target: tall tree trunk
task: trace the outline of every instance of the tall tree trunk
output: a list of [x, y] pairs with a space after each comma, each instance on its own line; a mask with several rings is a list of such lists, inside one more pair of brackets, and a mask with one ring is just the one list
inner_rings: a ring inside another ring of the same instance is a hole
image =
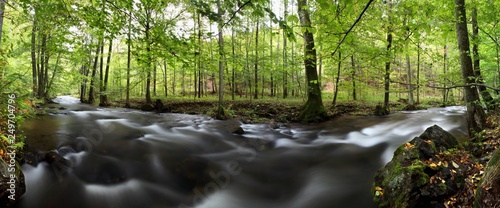
[[40, 65], [38, 68], [38, 91], [37, 96], [38, 98], [42, 98], [45, 96], [43, 95], [45, 88], [45, 65], [47, 57], [46, 51], [47, 39], [47, 35], [43, 34], [42, 33], [42, 38], [41, 36], [42, 42], [41, 47], [39, 53], [41, 54], [39, 55], [40, 61]]
[[235, 70], [236, 66], [235, 49], [235, 40], [234, 27], [232, 27], [231, 30], [231, 42], [232, 58], [232, 62], [231, 79], [231, 99], [234, 100], [235, 100], [235, 90], [236, 92], [235, 85]]
[[[282, 80], [283, 88], [283, 99], [286, 99], [288, 96], [288, 92], [287, 73], [288, 64], [287, 51], [287, 38], [285, 29], [283, 29], [283, 68], [282, 73], [283, 73], [282, 77], [283, 81]], [[288, 14], [288, 0], [284, 0], [284, 18], [286, 21]]]
[[337, 74], [335, 82], [334, 99], [333, 97], [332, 105], [335, 106], [336, 104], [338, 92], [340, 76], [341, 72], [341, 68], [342, 60], [341, 53], [342, 52], [338, 51], [338, 59]]
[[150, 31], [151, 27], [150, 24], [150, 20], [151, 12], [147, 10], [146, 15], [146, 26], [145, 30], [146, 42], [147, 63], [146, 64], [146, 104], [152, 104], [151, 93], [151, 62], [152, 64], [151, 49]]
[[321, 90], [320, 90], [316, 65], [316, 51], [315, 47], [313, 34], [309, 30], [312, 24], [309, 16], [309, 12], [307, 8], [307, 0], [298, 0], [297, 7], [301, 26], [307, 29], [303, 31], [304, 46], [305, 44], [304, 55], [304, 64], [305, 68], [306, 78], [308, 89], [308, 97], [307, 101], [303, 107], [302, 111], [299, 115], [299, 119], [305, 122], [318, 121], [324, 120], [328, 117], [327, 112], [323, 105], [322, 98]]
[[255, 51], [254, 68], [254, 86], [255, 84], [254, 91], [254, 99], [258, 99], [258, 58], [259, 60], [258, 53], [258, 45], [259, 27], [259, 20], [257, 20], [256, 24], [255, 41]]
[[[481, 74], [480, 64], [479, 45], [479, 37], [478, 39], [479, 28], [477, 20], [477, 7], [473, 7], [472, 16], [472, 22], [473, 32], [472, 39], [473, 45], [472, 49], [473, 57], [473, 62], [474, 74], [477, 78], [477, 83], [482, 84], [484, 84], [484, 80]], [[488, 109], [492, 109], [496, 108], [497, 104], [495, 104], [491, 95], [488, 91], [486, 87], [484, 85], [480, 85], [476, 88], [478, 89], [480, 94]]]
[[416, 86], [416, 96], [417, 98], [416, 103], [419, 104], [420, 102], [420, 64], [421, 60], [420, 53], [420, 39], [417, 45], [417, 65]]
[[94, 98], [95, 90], [95, 82], [97, 70], [98, 60], [99, 62], [100, 51], [101, 45], [100, 47], [101, 41], [98, 41], [98, 45], [96, 47], [96, 51], [93, 66], [91, 75], [90, 80], [91, 80], [90, 85], [88, 102], [89, 104], [93, 104], [95, 101], [95, 96]]
[[127, 45], [127, 63], [126, 88], [126, 100], [125, 107], [129, 108], [130, 106], [130, 82], [131, 62], [131, 31], [132, 23], [131, 25], [132, 16], [132, 12], [129, 13], [128, 27], [127, 40], [128, 38]]
[[103, 91], [101, 92], [102, 96], [102, 100], [100, 101], [100, 105], [103, 106], [107, 106], [109, 105], [108, 101], [107, 90], [108, 83], [109, 73], [111, 58], [112, 48], [113, 42], [112, 38], [110, 38], [109, 43], [108, 54], [106, 62], [105, 72], [104, 77], [103, 88], [102, 86]]
[[223, 10], [221, 2], [221, 0], [217, 0], [218, 18], [218, 36], [219, 58], [219, 84], [218, 107], [216, 117], [218, 119], [223, 119], [226, 117], [223, 105], [224, 97], [223, 99], [224, 91], [224, 58], [224, 53], [223, 48], [224, 50], [223, 29], [223, 22], [222, 18], [223, 14]]
[[105, 91], [104, 93], [104, 38], [102, 38], [101, 41], [100, 57], [99, 70], [99, 100], [100, 98], [99, 105], [101, 106], [103, 105], [104, 95]]
[[353, 100], [357, 101], [356, 84], [356, 66], [354, 60], [354, 55], [355, 54], [351, 55], [351, 59], [352, 69], [351, 73], [352, 85], [352, 89], [353, 87], [352, 92]]
[[[31, 38], [31, 55], [32, 75], [32, 84], [33, 84], [32, 88], [33, 92], [33, 96], [37, 97], [38, 87], [38, 83], [37, 66], [36, 47], [36, 35], [37, 27], [36, 14], [36, 10], [35, 13], [33, 23]], [[4, 1], [2, 0], [0, 0], [0, 1]]]
[[164, 58], [163, 61], [163, 75], [164, 81], [163, 79], [164, 83], [164, 92], [165, 90], [164, 94], [167, 98], [168, 94], [168, 90], [167, 77], [167, 65], [166, 58]]
[[61, 55], [61, 53], [58, 53], [52, 74], [51, 79], [47, 81], [47, 86], [44, 93], [45, 94], [47, 99], [49, 98], [51, 87], [52, 89], [52, 85], [57, 73], [57, 70], [59, 66]]
[[387, 5], [388, 3], [388, 12], [387, 39], [387, 47], [386, 51], [387, 55], [386, 59], [387, 58], [385, 65], [384, 87], [384, 101], [382, 109], [382, 112], [378, 112], [377, 114], [382, 115], [389, 114], [390, 110], [389, 110], [390, 88], [390, 79], [391, 69], [392, 51], [391, 53], [392, 47], [393, 36], [392, 32], [393, 32], [391, 19], [392, 11], [392, 0], [388, 0]]
[[201, 38], [202, 34], [201, 27], [202, 29], [200, 14], [198, 11], [197, 16], [198, 32], [197, 36], [198, 40], [198, 54], [197, 58], [198, 64], [197, 62], [198, 72], [198, 98], [201, 98], [201, 96], [203, 89], [202, 85], [203, 85], [202, 73], [201, 72], [202, 68], [201, 66], [202, 62], [201, 60], [202, 56], [201, 55], [202, 45]]
[[447, 104], [447, 91], [448, 93], [447, 85], [447, 81], [446, 77], [448, 66], [448, 56], [447, 58], [448, 50], [447, 45], [444, 46], [443, 63], [443, 106], [446, 106]]
[[415, 104], [414, 100], [412, 82], [412, 73], [410, 61], [410, 57], [409, 54], [406, 54], [407, 75], [408, 87], [408, 104], [410, 108], [414, 109]]
[[472, 86], [465, 87], [465, 99], [467, 107], [467, 118], [468, 130], [469, 136], [473, 137], [477, 133], [481, 132], [484, 128], [485, 122], [485, 113], [479, 103], [479, 95], [477, 91], [473, 85], [477, 77], [475, 77], [472, 62], [470, 55], [470, 44], [468, 34], [467, 25], [467, 21], [465, 9], [465, 0], [455, 0], [456, 34], [457, 34], [458, 46], [460, 53], [460, 61], [463, 81], [467, 84]]

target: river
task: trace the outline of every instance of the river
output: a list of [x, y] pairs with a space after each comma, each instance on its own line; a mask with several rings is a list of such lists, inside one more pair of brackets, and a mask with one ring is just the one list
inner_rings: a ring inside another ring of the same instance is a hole
[[274, 129], [262, 124], [241, 124], [246, 134], [240, 135], [232, 134], [223, 128], [227, 123], [199, 115], [169, 114], [160, 114], [120, 108], [99, 108], [79, 103], [77, 99], [65, 96], [56, 97], [48, 115], [26, 121], [23, 128], [27, 137], [26, 142], [32, 150], [41, 154], [53, 149], [70, 162], [68, 166], [63, 166], [42, 162], [22, 165], [26, 180], [27, 191], [18, 204], [19, 208], [107, 208], [111, 207], [122, 208], [190, 207], [203, 208], [291, 208], [374, 207], [370, 191], [375, 171], [389, 161], [397, 147], [422, 133], [426, 128], [436, 124], [460, 138], [465, 137], [464, 107], [435, 108], [410, 112], [396, 112], [384, 117], [369, 117], [346, 116], [322, 123], [309, 125], [293, 124], [289, 127]]

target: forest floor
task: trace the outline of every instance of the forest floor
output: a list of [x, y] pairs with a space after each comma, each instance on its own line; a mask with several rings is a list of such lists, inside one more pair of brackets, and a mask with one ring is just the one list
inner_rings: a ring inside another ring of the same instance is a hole
[[[285, 124], [292, 122], [298, 122], [297, 117], [301, 111], [301, 107], [304, 102], [299, 100], [274, 101], [266, 100], [254, 100], [252, 101], [225, 101], [225, 110], [227, 119], [236, 119], [248, 124], [253, 123], [262, 123], [277, 122]], [[167, 113], [176, 113], [206, 115], [214, 118], [217, 109], [218, 101], [200, 100], [191, 101], [183, 100], [162, 100], [163, 108], [156, 112]], [[335, 105], [325, 103], [325, 108], [327, 109], [330, 119], [345, 115], [369, 116], [374, 115], [375, 109], [375, 105], [371, 103], [356, 101], [344, 101], [339, 102]], [[131, 99], [130, 104], [132, 109], [148, 110], [144, 109], [145, 104], [144, 99]], [[395, 111], [402, 110], [406, 105], [401, 102], [394, 102], [389, 105]], [[125, 101], [121, 100], [111, 104], [112, 106], [121, 107], [125, 106]], [[149, 110], [153, 111], [156, 105], [155, 103]]]

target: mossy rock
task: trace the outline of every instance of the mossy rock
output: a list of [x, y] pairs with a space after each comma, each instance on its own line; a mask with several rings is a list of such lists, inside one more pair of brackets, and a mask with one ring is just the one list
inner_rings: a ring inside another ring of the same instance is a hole
[[[423, 134], [409, 142], [402, 145], [395, 151], [393, 159], [384, 167], [378, 170], [375, 175], [372, 191], [374, 198], [374, 202], [380, 207], [389, 207], [393, 208], [398, 207], [404, 208], [421, 207], [438, 207], [444, 203], [445, 199], [454, 194], [458, 191], [461, 184], [456, 182], [465, 180], [459, 175], [464, 175], [465, 170], [458, 168], [443, 165], [429, 164], [429, 159], [434, 159], [435, 155], [441, 150], [451, 148], [454, 144], [459, 145], [455, 138], [438, 126], [432, 126], [426, 130]], [[444, 134], [446, 142], [441, 141]], [[445, 164], [453, 163], [450, 161]], [[446, 137], [451, 136], [451, 138]]]

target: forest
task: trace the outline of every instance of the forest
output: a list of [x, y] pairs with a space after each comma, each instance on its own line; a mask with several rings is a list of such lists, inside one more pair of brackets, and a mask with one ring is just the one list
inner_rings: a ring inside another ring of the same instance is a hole
[[[422, 110], [432, 107], [464, 106], [465, 133], [472, 148], [472, 142], [490, 142], [481, 155], [485, 157], [498, 146], [497, 114], [500, 103], [500, 1], [490, 0], [420, 0], [208, 0], [0, 0], [0, 91], [3, 95], [0, 103], [7, 105], [1, 112], [2, 149], [7, 146], [16, 126], [31, 118], [48, 114], [43, 108], [54, 104], [54, 98], [65, 95], [74, 96], [82, 103], [99, 109], [132, 108], [160, 113], [171, 112], [208, 115], [219, 120], [236, 119], [243, 123], [272, 123], [273, 129], [294, 128], [295, 123], [325, 125], [321, 123], [340, 117], [345, 114], [391, 118], [393, 112]], [[59, 110], [67, 114], [73, 106], [62, 105]], [[374, 193], [381, 194], [383, 189], [376, 185]], [[7, 161], [6, 149], [0, 155]], [[21, 147], [26, 142], [20, 141], [14, 145]], [[478, 174], [482, 168], [470, 168]]]
[[[445, 105], [462, 101], [464, 81], [461, 76], [459, 52], [455, 30], [454, 2], [450, 1], [298, 1], [228, 1], [220, 2], [190, 1], [110, 1], [23, 1], [4, 3], [5, 11], [2, 22], [2, 70], [3, 90], [47, 100], [55, 95], [66, 94], [78, 95], [83, 102], [105, 106], [117, 100], [125, 100], [128, 107], [130, 98], [142, 98], [147, 104], [158, 98], [189, 98], [195, 100], [220, 96], [221, 100], [306, 99], [314, 85], [318, 85], [324, 101], [335, 104], [338, 100], [355, 100], [380, 103], [402, 99], [412, 105], [424, 99], [432, 99]], [[494, 1], [472, 1], [466, 5], [473, 58], [480, 89], [495, 97], [498, 93], [500, 72], [498, 3]], [[309, 65], [315, 66], [316, 75], [308, 74], [304, 68]], [[304, 59], [311, 60], [312, 64], [304, 64]]]

